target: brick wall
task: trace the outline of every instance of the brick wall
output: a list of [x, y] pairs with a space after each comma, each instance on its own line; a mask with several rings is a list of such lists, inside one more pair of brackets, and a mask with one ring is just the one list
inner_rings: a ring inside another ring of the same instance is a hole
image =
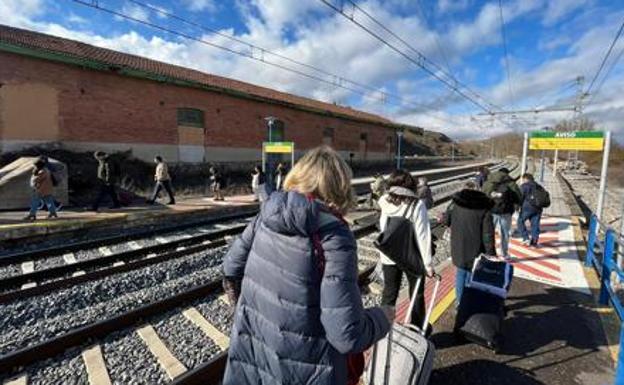
[[[275, 104], [260, 102], [217, 93], [117, 75], [113, 73], [89, 70], [74, 66], [0, 52], [0, 82], [4, 88], [24, 84], [41, 84], [57, 90], [58, 141], [65, 142], [105, 143], [172, 145], [178, 145], [177, 108], [196, 108], [204, 111], [205, 123], [204, 146], [209, 147], [230, 147], [240, 149], [258, 149], [266, 134], [266, 127], [263, 118], [267, 116], [276, 116], [284, 122], [286, 140], [295, 142], [298, 149], [310, 148], [323, 143], [323, 128], [334, 127], [334, 147], [341, 151], [358, 153], [360, 148], [360, 134], [367, 133], [369, 157], [378, 157], [387, 153], [387, 137], [394, 135], [391, 129], [370, 124], [346, 120], [298, 110]], [[39, 129], [38, 133], [31, 130], [21, 138], [10, 138], [25, 141], [50, 140], [49, 135]], [[2, 119], [4, 104], [0, 99], [0, 139], [4, 140]], [[38, 113], [35, 100], [30, 109], [33, 115]]]

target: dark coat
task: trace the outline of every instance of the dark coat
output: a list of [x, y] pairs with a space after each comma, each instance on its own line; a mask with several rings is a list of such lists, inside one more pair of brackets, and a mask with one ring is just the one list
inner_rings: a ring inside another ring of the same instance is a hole
[[[352, 233], [346, 225], [330, 214], [320, 211], [322, 204], [316, 201], [312, 202], [296, 192], [274, 192], [263, 205], [259, 215], [233, 244], [224, 260], [224, 274], [229, 280], [242, 279], [241, 294], [236, 308], [226, 371], [222, 385], [275, 385], [279, 384], [302, 385], [344, 385], [347, 377], [346, 354], [363, 351], [385, 335], [390, 326], [381, 308], [364, 309], [357, 281], [358, 276], [356, 242]], [[317, 226], [325, 255], [324, 275], [313, 252], [311, 237]]]
[[533, 181], [529, 181], [521, 184], [521, 189], [523, 196], [521, 212], [528, 216], [535, 214], [540, 213], [544, 210], [543, 209], [532, 205], [529, 201], [529, 198], [534, 192], [537, 187], [537, 183]]
[[509, 208], [501, 212], [492, 211], [498, 214], [513, 214], [515, 205], [520, 205], [522, 201], [522, 193], [516, 182], [506, 173], [502, 171], [497, 171], [490, 174], [483, 186], [482, 190], [488, 197], [492, 197], [492, 193], [496, 192], [500, 185], [506, 185], [508, 189], [505, 191], [510, 191], [509, 202]]
[[446, 224], [451, 228], [451, 253], [453, 262], [456, 267], [467, 269], [471, 269], [475, 258], [482, 253], [495, 256], [495, 247], [494, 228], [490, 210], [494, 203], [482, 192], [474, 190], [464, 189], [454, 195], [446, 213]]

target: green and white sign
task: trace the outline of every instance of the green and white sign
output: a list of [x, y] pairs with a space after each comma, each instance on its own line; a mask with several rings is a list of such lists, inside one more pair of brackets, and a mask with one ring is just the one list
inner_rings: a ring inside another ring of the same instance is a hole
[[530, 133], [529, 144], [529, 149], [534, 150], [568, 150], [591, 151], [602, 151], [604, 147], [604, 133], [601, 131], [570, 131], [566, 132], [546, 131], [536, 131]]

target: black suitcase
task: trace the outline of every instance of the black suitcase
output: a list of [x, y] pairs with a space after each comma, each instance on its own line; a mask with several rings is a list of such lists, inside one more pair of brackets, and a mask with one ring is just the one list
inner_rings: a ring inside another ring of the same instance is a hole
[[492, 349], [496, 351], [500, 350], [503, 341], [502, 326], [505, 315], [504, 304], [504, 299], [496, 295], [473, 288], [465, 287], [458, 308], [454, 330], [456, 335], [465, 337], [468, 340]]

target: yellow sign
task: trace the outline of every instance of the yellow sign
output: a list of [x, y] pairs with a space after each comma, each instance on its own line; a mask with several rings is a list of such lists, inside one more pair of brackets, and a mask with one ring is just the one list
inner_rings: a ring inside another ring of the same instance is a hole
[[266, 142], [264, 143], [263, 144], [265, 153], [292, 153], [294, 148], [294, 143], [292, 142]]
[[529, 149], [534, 150], [568, 150], [591, 151], [602, 151], [604, 147], [604, 133], [600, 131], [574, 131], [564, 132], [544, 131], [530, 132]]

